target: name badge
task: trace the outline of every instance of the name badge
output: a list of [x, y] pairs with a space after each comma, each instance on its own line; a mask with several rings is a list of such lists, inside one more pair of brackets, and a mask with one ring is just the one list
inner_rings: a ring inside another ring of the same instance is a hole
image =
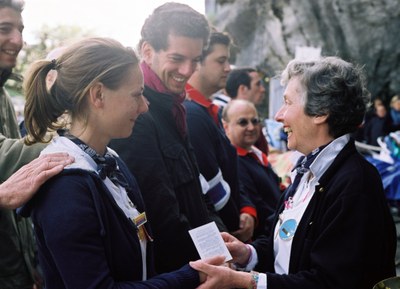
[[139, 239], [142, 241], [154, 241], [148, 233], [144, 225], [147, 221], [146, 213], [144, 212], [132, 219], [138, 230], [137, 232], [138, 234]]
[[147, 213], [143, 212], [133, 219], [134, 224], [139, 228], [140, 227], [147, 222], [147, 219], [146, 214]]
[[284, 222], [281, 225], [279, 229], [279, 236], [282, 240], [287, 241], [292, 239], [293, 238], [297, 228], [297, 224], [296, 220], [292, 219], [289, 219]]

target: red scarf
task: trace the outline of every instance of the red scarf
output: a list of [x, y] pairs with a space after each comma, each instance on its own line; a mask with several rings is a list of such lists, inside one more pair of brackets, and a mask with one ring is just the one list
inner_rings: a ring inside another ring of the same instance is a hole
[[162, 81], [152, 69], [144, 61], [140, 65], [143, 73], [145, 85], [153, 90], [161, 93], [166, 94], [171, 96], [173, 102], [172, 111], [171, 111], [176, 123], [178, 130], [182, 136], [185, 137], [187, 132], [186, 123], [186, 112], [185, 108], [182, 103], [185, 100], [186, 94], [185, 92], [178, 94], [172, 92], [166, 87]]

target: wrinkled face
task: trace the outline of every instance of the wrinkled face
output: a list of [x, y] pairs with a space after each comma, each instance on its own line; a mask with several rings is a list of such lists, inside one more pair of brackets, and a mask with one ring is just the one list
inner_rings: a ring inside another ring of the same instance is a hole
[[215, 44], [212, 51], [199, 66], [199, 73], [202, 80], [202, 83], [206, 84], [209, 89], [210, 93], [214, 93], [221, 89], [225, 87], [228, 73], [230, 72], [230, 68], [229, 59], [230, 55], [229, 48], [222, 44]]
[[168, 48], [165, 50], [161, 50], [157, 52], [151, 47], [144, 54], [144, 60], [158, 76], [166, 87], [168, 89], [172, 92], [178, 94], [183, 93], [187, 82], [195, 70], [200, 61], [203, 45], [203, 38], [192, 38], [170, 34], [168, 37]]
[[20, 13], [13, 9], [8, 7], [3, 7], [5, 8], [0, 8], [0, 69], [9, 69], [15, 67], [18, 54], [22, 48], [23, 44], [22, 32], [24, 28], [22, 18]]
[[276, 120], [283, 123], [283, 128], [288, 136], [288, 149], [296, 150], [304, 154], [309, 153], [318, 146], [314, 146], [313, 142], [317, 137], [318, 132], [317, 132], [314, 124], [313, 117], [306, 115], [304, 111], [304, 103], [303, 96], [305, 92], [298, 78], [296, 77], [290, 79], [284, 93], [284, 103], [275, 116]]
[[98, 124], [102, 126], [102, 131], [107, 134], [109, 139], [118, 138], [125, 138], [130, 136], [137, 117], [148, 110], [148, 105], [147, 101], [142, 94], [144, 86], [143, 81], [143, 76], [140, 67], [136, 65], [130, 69], [123, 82], [119, 88], [115, 90], [104, 88], [103, 94], [104, 96], [104, 105], [103, 114], [101, 118], [105, 122], [102, 124]]
[[253, 107], [246, 104], [239, 104], [237, 103], [231, 107], [228, 112], [228, 122], [224, 122], [224, 127], [226, 134], [230, 140], [233, 145], [249, 150], [251, 147], [257, 140], [259, 138], [261, 126], [258, 116], [257, 111]]
[[255, 72], [250, 72], [249, 74], [251, 78], [250, 88], [248, 91], [248, 100], [252, 102], [256, 105], [259, 105], [262, 101], [265, 95], [265, 89], [260, 77], [258, 73], [254, 71]]

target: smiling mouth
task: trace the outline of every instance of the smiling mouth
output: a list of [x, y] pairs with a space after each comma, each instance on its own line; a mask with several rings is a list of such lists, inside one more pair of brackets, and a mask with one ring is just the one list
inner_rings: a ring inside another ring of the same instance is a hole
[[13, 57], [17, 56], [19, 51], [15, 50], [6, 49], [1, 51], [3, 52], [3, 53], [11, 56], [15, 56]]
[[292, 129], [288, 127], [286, 127], [285, 126], [284, 131], [286, 134], [292, 133]]
[[180, 77], [174, 76], [172, 77], [175, 81], [183, 83], [186, 79], [185, 77]]

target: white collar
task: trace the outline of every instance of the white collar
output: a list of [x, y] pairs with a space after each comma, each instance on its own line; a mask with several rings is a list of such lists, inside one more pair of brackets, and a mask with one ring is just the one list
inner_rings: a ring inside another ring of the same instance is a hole
[[[89, 171], [93, 171], [97, 173], [97, 165], [95, 161], [86, 153], [73, 142], [66, 137], [60, 136], [54, 138], [50, 144], [40, 153], [42, 154], [47, 154], [59, 152], [65, 152], [74, 157], [75, 161], [71, 164], [64, 168], [68, 169], [76, 168]], [[118, 154], [113, 150], [107, 147], [107, 151], [113, 155], [118, 157]]]
[[336, 157], [344, 147], [348, 143], [350, 139], [350, 135], [346, 134], [334, 140], [327, 146], [321, 151], [314, 161], [310, 166], [310, 170], [313, 175], [318, 179], [321, 177], [333, 162]]

